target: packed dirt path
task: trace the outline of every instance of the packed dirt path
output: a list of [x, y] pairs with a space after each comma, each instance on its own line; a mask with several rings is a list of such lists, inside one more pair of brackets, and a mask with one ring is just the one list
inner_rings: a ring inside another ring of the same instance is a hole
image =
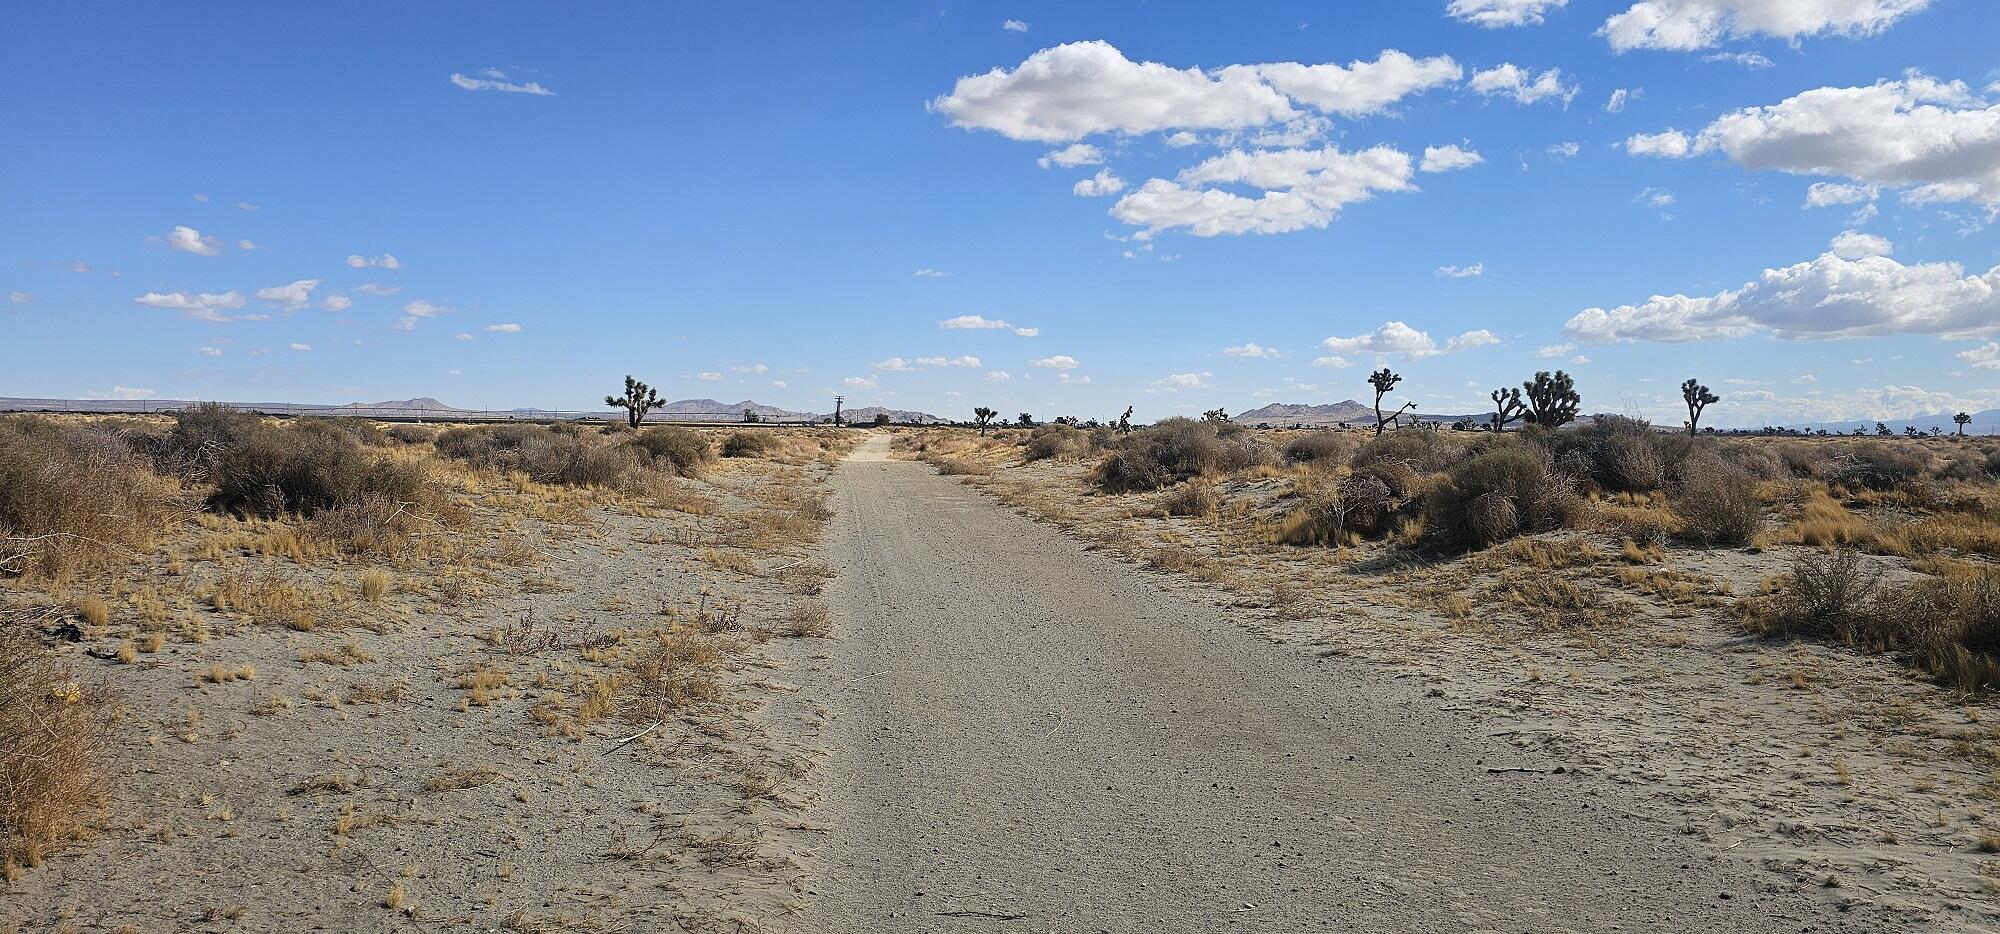
[[1358, 930], [1373, 931], [1833, 931], [1873, 927], [1724, 858], [1646, 816], [1613, 785], [1490, 741], [1412, 686], [1386, 680], [1355, 664], [1275, 645], [1239, 629], [1227, 609], [1022, 517], [920, 463], [890, 460], [887, 436], [875, 436], [839, 468], [826, 558], [837, 573], [827, 597], [844, 639], [797, 671], [807, 689], [826, 698], [830, 719], [816, 821], [821, 839], [798, 928], [821, 932]]

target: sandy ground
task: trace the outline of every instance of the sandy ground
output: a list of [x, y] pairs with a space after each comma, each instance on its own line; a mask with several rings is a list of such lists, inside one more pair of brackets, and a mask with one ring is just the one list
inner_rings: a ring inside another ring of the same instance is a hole
[[810, 864], [802, 929], [823, 932], [901, 931], [1564, 930], [1882, 931], [1879, 919], [1840, 913], [1831, 903], [1781, 888], [1655, 818], [1625, 787], [1491, 737], [1421, 688], [1361, 662], [1275, 646], [1248, 631], [1236, 614], [1019, 516], [922, 464], [890, 461], [878, 436], [839, 469], [827, 558], [836, 572], [827, 597], [845, 638], [794, 674], [807, 692], [823, 694], [831, 714], [814, 813], [826, 833]]
[[[481, 573], [476, 592], [447, 605], [428, 595], [390, 595], [374, 618], [327, 621], [310, 633], [241, 623], [201, 608], [215, 634], [201, 643], [177, 641], [129, 666], [83, 654], [117, 644], [114, 637], [76, 646], [75, 662], [114, 683], [128, 709], [112, 756], [113, 798], [104, 830], [0, 890], [0, 930], [47, 931], [761, 931], [787, 915], [796, 893], [794, 852], [778, 827], [795, 823], [793, 786], [809, 766], [804, 752], [767, 727], [762, 700], [778, 691], [761, 643], [821, 587], [809, 540], [775, 550], [730, 546], [749, 512], [772, 509], [779, 485], [818, 486], [827, 468], [815, 463], [773, 477], [774, 465], [729, 461], [689, 492], [717, 504], [709, 516], [594, 507], [567, 521], [520, 520], [508, 538], [540, 555], [526, 566]], [[649, 727], [621, 694], [595, 720], [577, 718], [592, 685], [622, 669], [603, 654], [609, 635], [701, 621], [691, 633], [724, 649], [711, 673], [723, 691], [720, 702], [695, 705], [628, 744], [617, 741]], [[205, 685], [200, 676], [213, 665], [255, 665], [253, 678]], [[475, 670], [506, 677], [476, 695], [465, 680]], [[698, 559], [704, 549], [729, 557], [732, 570]], [[305, 661], [302, 652], [331, 652], [339, 661]]]

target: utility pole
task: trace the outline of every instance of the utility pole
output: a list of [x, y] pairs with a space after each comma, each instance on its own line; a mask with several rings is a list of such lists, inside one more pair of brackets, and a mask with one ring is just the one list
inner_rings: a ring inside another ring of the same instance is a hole
[[842, 418], [842, 405], [844, 401], [844, 396], [840, 395], [836, 395], [836, 410], [833, 417], [833, 423], [836, 428], [844, 424]]

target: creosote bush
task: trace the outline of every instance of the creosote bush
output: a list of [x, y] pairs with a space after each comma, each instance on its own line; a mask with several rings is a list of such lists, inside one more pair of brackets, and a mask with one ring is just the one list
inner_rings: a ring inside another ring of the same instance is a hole
[[1446, 432], [1424, 429], [1402, 429], [1385, 433], [1366, 442], [1351, 456], [1350, 463], [1357, 469], [1383, 462], [1398, 462], [1423, 474], [1447, 470], [1467, 454], [1466, 442]]

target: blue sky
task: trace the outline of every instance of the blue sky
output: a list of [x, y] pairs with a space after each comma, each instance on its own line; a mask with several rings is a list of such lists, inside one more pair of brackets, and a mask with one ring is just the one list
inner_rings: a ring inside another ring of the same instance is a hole
[[1363, 396], [1367, 370], [1388, 363], [1427, 412], [1479, 411], [1489, 390], [1556, 366], [1573, 372], [1589, 408], [1678, 421], [1678, 381], [1699, 376], [1726, 396], [1708, 417], [1724, 426], [2000, 407], [2000, 51], [1967, 37], [2000, 35], [2000, 6], [1981, 0], [1501, 0], [1313, 3], [429, 4], [9, 4], [0, 13], [0, 395], [347, 402], [430, 395], [464, 407], [591, 407], [629, 371], [674, 397], [752, 398], [796, 409], [878, 404], [962, 417], [971, 407], [1102, 417], [1134, 404], [1142, 417]]

